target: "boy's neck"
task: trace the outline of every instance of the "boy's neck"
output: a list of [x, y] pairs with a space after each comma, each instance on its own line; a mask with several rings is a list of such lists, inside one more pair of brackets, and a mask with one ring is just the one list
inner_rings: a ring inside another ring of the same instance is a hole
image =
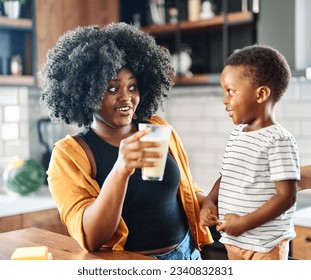
[[251, 123], [248, 123], [246, 127], [244, 129], [245, 132], [258, 130], [275, 124], [277, 123], [276, 121], [274, 111], [275, 113], [275, 105], [277, 105], [273, 102], [268, 102], [264, 104], [263, 104], [262, 108], [259, 110], [260, 112], [259, 116]]
[[244, 127], [244, 132], [256, 131], [257, 130], [273, 125], [277, 123], [274, 117], [274, 115], [272, 116], [267, 117], [269, 118], [264, 118], [258, 119], [252, 123], [251, 124], [247, 124], [245, 128]]

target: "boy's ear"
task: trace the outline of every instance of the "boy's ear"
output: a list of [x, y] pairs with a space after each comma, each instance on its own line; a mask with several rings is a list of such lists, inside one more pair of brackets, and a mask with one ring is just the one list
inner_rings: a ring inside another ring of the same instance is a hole
[[262, 103], [268, 100], [271, 94], [271, 89], [267, 86], [262, 86], [257, 89], [257, 101], [258, 103]]

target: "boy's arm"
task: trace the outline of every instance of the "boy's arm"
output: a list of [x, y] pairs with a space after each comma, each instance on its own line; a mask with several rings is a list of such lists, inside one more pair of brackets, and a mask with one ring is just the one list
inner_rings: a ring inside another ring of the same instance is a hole
[[235, 236], [238, 236], [244, 232], [255, 228], [279, 216], [291, 207], [296, 201], [297, 187], [296, 188], [297, 181], [293, 180], [284, 180], [275, 182], [276, 188], [277, 193], [272, 197], [268, 201], [255, 211], [244, 216], [239, 216], [235, 214], [227, 214], [225, 217], [225, 221], [217, 227], [217, 231], [224, 231], [228, 234]]

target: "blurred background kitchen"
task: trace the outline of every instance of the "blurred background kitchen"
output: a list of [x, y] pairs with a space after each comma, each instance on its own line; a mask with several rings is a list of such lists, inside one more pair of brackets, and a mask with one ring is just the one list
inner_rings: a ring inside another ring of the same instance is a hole
[[[207, 192], [218, 177], [225, 145], [233, 124], [224, 109], [223, 100], [223, 93], [219, 85], [219, 76], [224, 60], [236, 49], [255, 43], [267, 44], [276, 48], [285, 55], [291, 67], [293, 75], [291, 84], [276, 110], [277, 121], [294, 134], [297, 140], [302, 164], [311, 164], [311, 0], [138, 0], [132, 1], [86, 0], [29, 0], [12, 2], [21, 2], [20, 11], [10, 15], [6, 9], [6, 0], [1, 0], [0, 33], [0, 172], [2, 173], [8, 163], [17, 158], [37, 160], [46, 166], [52, 144], [68, 133], [75, 133], [79, 128], [50, 123], [47, 119], [47, 114], [39, 106], [40, 84], [36, 76], [37, 71], [45, 60], [46, 52], [65, 31], [79, 25], [95, 24], [103, 26], [111, 22], [123, 21], [134, 24], [153, 35], [158, 43], [170, 49], [176, 69], [176, 84], [159, 114], [169, 121], [180, 134], [187, 152], [195, 181]], [[311, 191], [304, 191], [299, 194], [298, 209], [304, 209], [311, 205]], [[311, 222], [296, 225], [307, 229], [310, 236]], [[5, 189], [0, 180], [0, 194]], [[311, 208], [307, 215], [311, 217]], [[2, 209], [0, 205], [0, 218]]]

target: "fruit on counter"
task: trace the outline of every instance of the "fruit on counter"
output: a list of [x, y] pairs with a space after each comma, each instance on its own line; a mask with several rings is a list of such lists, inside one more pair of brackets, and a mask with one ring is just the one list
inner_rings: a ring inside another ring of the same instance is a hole
[[10, 190], [19, 194], [24, 195], [37, 191], [43, 184], [45, 180], [45, 171], [42, 165], [38, 162], [32, 159], [25, 160], [21, 159], [17, 159], [8, 164], [3, 173], [3, 179], [6, 187]]

